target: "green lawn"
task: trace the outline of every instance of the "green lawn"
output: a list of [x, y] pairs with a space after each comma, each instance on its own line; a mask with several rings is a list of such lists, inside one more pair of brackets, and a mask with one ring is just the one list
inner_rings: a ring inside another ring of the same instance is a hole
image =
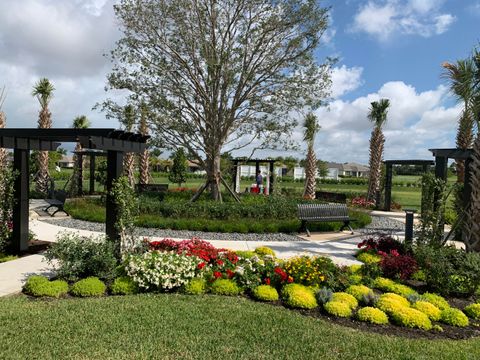
[[103, 298], [97, 299], [31, 300], [23, 296], [0, 298], [0, 359], [343, 359], [449, 359], [456, 360], [480, 358], [480, 338], [464, 341], [413, 339], [373, 334], [335, 325], [326, 321], [303, 316], [287, 309], [254, 302], [246, 299], [210, 296], [198, 297], [173, 294], [161, 294]]

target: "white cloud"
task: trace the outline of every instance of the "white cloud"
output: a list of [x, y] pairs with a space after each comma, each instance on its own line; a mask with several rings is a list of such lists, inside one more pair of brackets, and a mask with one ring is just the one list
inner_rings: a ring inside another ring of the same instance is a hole
[[336, 98], [340, 97], [345, 94], [358, 88], [363, 83], [362, 78], [363, 68], [359, 67], [355, 67], [349, 68], [344, 65], [332, 69], [331, 77], [332, 81], [332, 97]]
[[393, 36], [398, 34], [411, 35], [418, 35], [424, 37], [429, 37], [446, 32], [455, 20], [454, 16], [440, 11], [444, 0], [386, 0], [382, 1], [370, 0], [367, 3], [360, 6], [350, 30], [353, 32], [364, 32], [384, 42], [388, 40]]

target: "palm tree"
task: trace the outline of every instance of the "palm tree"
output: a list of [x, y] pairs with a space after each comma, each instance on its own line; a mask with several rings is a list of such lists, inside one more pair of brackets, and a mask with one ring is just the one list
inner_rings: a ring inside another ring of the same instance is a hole
[[[2, 110], [3, 104], [5, 100], [6, 95], [5, 94], [5, 87], [3, 87], [0, 92], [0, 128], [5, 128], [6, 124], [6, 116], [4, 112]], [[3, 148], [0, 148], [0, 171], [6, 167], [7, 163], [7, 150]]]
[[371, 134], [370, 143], [370, 149], [369, 168], [370, 166], [367, 200], [372, 201], [376, 201], [380, 191], [381, 173], [384, 149], [385, 137], [382, 130], [382, 126], [386, 123], [387, 119], [388, 110], [390, 103], [388, 99], [382, 99], [377, 102], [372, 102], [369, 110], [368, 119], [375, 124]]
[[[36, 97], [40, 104], [41, 108], [39, 112], [38, 127], [41, 128], [51, 128], [52, 125], [51, 114], [48, 107], [49, 103], [53, 96], [54, 87], [47, 78], [42, 78], [35, 84], [32, 92], [32, 96]], [[38, 172], [36, 175], [36, 191], [43, 194], [47, 193], [49, 177], [49, 173], [48, 169], [49, 159], [48, 151], [40, 151], [37, 158], [38, 164]]]
[[[450, 84], [450, 90], [463, 104], [463, 110], [459, 120], [456, 141], [457, 148], [464, 150], [471, 148], [474, 137], [473, 129], [474, 125], [474, 120], [471, 105], [473, 94], [473, 89], [475, 64], [472, 58], [466, 58], [468, 59], [458, 60], [454, 63], [443, 62], [442, 66], [445, 70], [442, 76], [448, 80]], [[465, 167], [464, 160], [456, 160], [457, 182], [463, 183], [465, 175]]]
[[[480, 132], [478, 131], [473, 145], [470, 169], [470, 182], [471, 192], [468, 206], [465, 212], [465, 225], [463, 228], [463, 238], [467, 251], [475, 251], [480, 252]], [[474, 63], [474, 80], [472, 84], [472, 101], [471, 103], [472, 115], [477, 123], [477, 128], [480, 128], [480, 52], [477, 48], [474, 52], [472, 59]]]
[[[144, 184], [148, 184], [150, 176], [149, 169], [149, 165], [150, 153], [148, 149], [146, 149], [139, 155], [140, 173], [139, 183], [143, 185]], [[143, 102], [140, 109], [141, 113], [139, 127], [139, 133], [147, 137], [148, 133], [147, 116], [148, 114], [146, 106]]]
[[[75, 152], [73, 157], [74, 167], [72, 178], [70, 185], [70, 193], [75, 194], [79, 187], [80, 177], [80, 172], [78, 166], [78, 157], [75, 153], [82, 150], [82, 146], [81, 146], [80, 142], [77, 142], [74, 152]], [[85, 129], [90, 126], [90, 122], [85, 115], [81, 115], [74, 118], [72, 125], [73, 129]]]
[[307, 152], [305, 170], [305, 186], [303, 196], [306, 199], [315, 199], [316, 182], [317, 172], [317, 163], [316, 156], [314, 150], [314, 145], [315, 137], [320, 128], [316, 116], [312, 113], [308, 113], [305, 118], [304, 125], [304, 139], [307, 143]]
[[[134, 127], [136, 122], [136, 118], [135, 109], [133, 105], [129, 104], [124, 107], [122, 117], [121, 115], [120, 121], [123, 126], [125, 131], [130, 132], [132, 131]], [[133, 189], [135, 185], [135, 179], [134, 175], [135, 167], [135, 158], [134, 153], [125, 153], [123, 163], [125, 177], [126, 175], [129, 179], [129, 183]]]

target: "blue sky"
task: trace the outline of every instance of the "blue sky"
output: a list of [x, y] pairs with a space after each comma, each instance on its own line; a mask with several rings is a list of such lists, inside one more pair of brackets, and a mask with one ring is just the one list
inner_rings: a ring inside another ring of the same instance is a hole
[[[320, 3], [331, 8], [331, 24], [317, 53], [319, 59], [329, 56], [336, 56], [340, 59], [332, 70], [332, 100], [328, 108], [322, 108], [316, 111], [322, 128], [316, 139], [316, 157], [330, 161], [367, 163], [371, 125], [366, 117], [370, 103], [384, 97], [390, 99], [391, 105], [386, 131], [385, 159], [431, 159], [428, 147], [454, 147], [456, 126], [461, 109], [449, 93], [445, 80], [440, 78], [442, 61], [451, 61], [468, 56], [480, 39], [480, 0], [325, 0]], [[76, 115], [86, 114], [96, 127], [118, 127], [117, 123], [92, 110], [94, 104], [105, 99], [104, 86], [110, 64], [102, 55], [112, 49], [119, 35], [112, 9], [113, 0], [1, 0], [0, 5], [0, 86], [5, 85], [8, 93], [4, 107], [9, 127], [36, 127], [39, 103], [30, 95], [33, 84], [41, 77], [48, 77], [57, 89], [51, 106], [54, 127], [68, 127]], [[301, 142], [303, 129], [297, 128], [293, 137]], [[265, 152], [259, 155], [279, 155], [279, 152]], [[299, 158], [305, 155], [303, 151], [292, 153]]]

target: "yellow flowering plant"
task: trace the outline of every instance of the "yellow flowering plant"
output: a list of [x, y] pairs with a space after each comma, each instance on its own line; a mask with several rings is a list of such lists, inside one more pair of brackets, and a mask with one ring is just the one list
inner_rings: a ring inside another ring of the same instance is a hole
[[285, 262], [284, 269], [288, 275], [292, 277], [295, 283], [299, 283], [308, 286], [314, 286], [318, 287], [326, 284], [330, 281], [334, 279], [335, 275], [338, 271], [338, 269], [330, 259], [323, 257], [312, 257], [304, 255], [306, 256], [300, 256], [294, 257]]

